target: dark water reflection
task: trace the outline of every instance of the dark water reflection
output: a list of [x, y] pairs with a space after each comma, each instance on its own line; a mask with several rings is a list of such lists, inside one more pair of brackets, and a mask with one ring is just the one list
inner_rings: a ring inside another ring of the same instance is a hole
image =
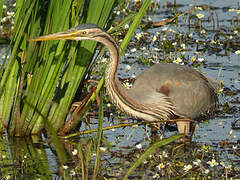
[[0, 138], [1, 144], [1, 162], [0, 164], [1, 168], [0, 173], [1, 177], [7, 179], [11, 177], [11, 179], [15, 178], [16, 179], [35, 179], [44, 177], [46, 179], [50, 179], [55, 176], [53, 175], [58, 172], [58, 165], [56, 157], [52, 152], [45, 142], [39, 140], [39, 138], [31, 137], [33, 138], [12, 138], [5, 136]]

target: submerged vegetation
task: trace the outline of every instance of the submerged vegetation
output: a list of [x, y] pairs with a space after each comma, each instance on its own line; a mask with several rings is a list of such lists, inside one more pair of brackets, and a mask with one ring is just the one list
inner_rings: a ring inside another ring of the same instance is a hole
[[[147, 125], [143, 126], [141, 122], [136, 122], [118, 125], [126, 118], [121, 112], [111, 105], [103, 89], [104, 80], [103, 75], [108, 59], [108, 55], [104, 48], [98, 48], [95, 42], [85, 41], [81, 42], [63, 41], [57, 41], [36, 43], [28, 41], [30, 38], [74, 28], [78, 23], [95, 23], [111, 33], [121, 45], [121, 52], [125, 56], [119, 69], [120, 75], [126, 87], [130, 88], [136, 77], [144, 68], [158, 62], [173, 63], [192, 66], [200, 71], [207, 67], [212, 77], [222, 81], [224, 73], [232, 72], [238, 67], [240, 38], [240, 26], [239, 7], [217, 7], [199, 4], [186, 5], [160, 1], [98, 0], [86, 1], [82, 0], [48, 1], [17, 1], [16, 4], [0, 0], [0, 15], [2, 15], [0, 27], [1, 43], [9, 43], [9, 49], [2, 59], [0, 79], [0, 122], [1, 132], [5, 133], [7, 128], [9, 136], [24, 136], [44, 133], [44, 142], [38, 135], [23, 139], [10, 137], [3, 135], [0, 139], [0, 177], [4, 179], [51, 179], [59, 177], [66, 179], [171, 179], [238, 179], [240, 172], [239, 162], [240, 158], [239, 129], [239, 88], [237, 83], [222, 82], [219, 91], [219, 105], [214, 115], [215, 118], [208, 117], [202, 120], [196, 131], [204, 126], [208, 130], [201, 132], [196, 132], [192, 142], [184, 144], [176, 141], [181, 135], [174, 135], [170, 130], [166, 130], [167, 138], [160, 134], [156, 137], [150, 134]], [[208, 134], [216, 132], [212, 128], [219, 129], [222, 133], [220, 139], [216, 140]], [[228, 20], [220, 21], [219, 10], [225, 15], [231, 16]], [[221, 62], [211, 57], [226, 57], [232, 55], [226, 62]], [[239, 76], [234, 79], [231, 73], [230, 81], [239, 82]], [[163, 20], [158, 19], [160, 15], [167, 19]], [[222, 68], [221, 63], [230, 63]], [[80, 126], [84, 131], [78, 132]], [[145, 11], [149, 12], [143, 18]], [[69, 135], [74, 130], [78, 131]], [[80, 103], [73, 103], [80, 100]], [[215, 125], [211, 126], [212, 121]], [[57, 134], [63, 137], [59, 138]]]

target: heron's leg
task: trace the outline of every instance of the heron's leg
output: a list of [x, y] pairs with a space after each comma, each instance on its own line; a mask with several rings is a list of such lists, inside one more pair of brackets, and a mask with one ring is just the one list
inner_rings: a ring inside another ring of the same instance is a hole
[[189, 134], [190, 136], [190, 121], [184, 120], [179, 119], [179, 120], [176, 121], [177, 126], [178, 130], [178, 131], [180, 134], [184, 134], [188, 136]]

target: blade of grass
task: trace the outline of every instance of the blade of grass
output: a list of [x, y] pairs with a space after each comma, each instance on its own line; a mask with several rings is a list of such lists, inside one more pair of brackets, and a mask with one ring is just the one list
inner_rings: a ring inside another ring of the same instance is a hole
[[3, 5], [5, 0], [0, 0], [0, 22], [2, 18], [2, 13]]
[[100, 156], [100, 147], [102, 138], [102, 134], [103, 120], [104, 115], [103, 114], [103, 93], [104, 92], [100, 91], [100, 103], [99, 110], [98, 127], [97, 135], [96, 150], [96, 155], [94, 168], [93, 175], [92, 179], [94, 180], [98, 179], [97, 178], [99, 167], [101, 154]]
[[149, 156], [150, 155], [155, 152], [155, 149], [168, 144], [178, 139], [184, 135], [178, 134], [176, 135], [174, 135], [170, 137], [157, 142], [150, 146], [136, 161], [136, 162], [133, 163], [123, 178], [123, 180], [127, 180], [128, 176], [141, 164], [146, 160]]

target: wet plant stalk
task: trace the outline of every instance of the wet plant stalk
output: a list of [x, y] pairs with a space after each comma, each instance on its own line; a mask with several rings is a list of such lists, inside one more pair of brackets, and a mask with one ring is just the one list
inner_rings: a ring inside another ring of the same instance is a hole
[[103, 112], [103, 91], [100, 91], [100, 103], [99, 110], [98, 114], [99, 112], [98, 125], [97, 139], [96, 148], [96, 157], [95, 162], [93, 175], [92, 180], [96, 180], [97, 178], [98, 173], [99, 169], [100, 160], [101, 156], [100, 152], [100, 148], [102, 137], [103, 120], [104, 115]]

